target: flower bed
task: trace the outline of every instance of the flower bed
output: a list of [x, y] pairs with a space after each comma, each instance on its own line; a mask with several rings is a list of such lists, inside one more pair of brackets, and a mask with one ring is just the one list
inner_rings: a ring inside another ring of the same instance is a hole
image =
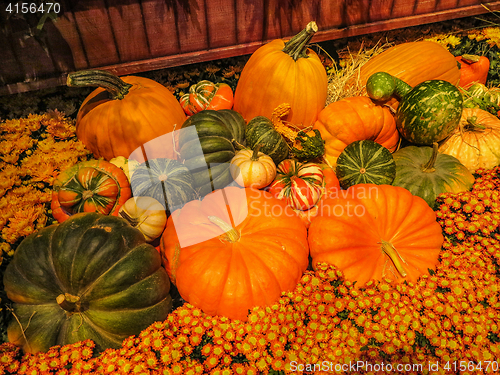
[[[0, 345], [0, 371], [15, 374], [74, 374], [91, 373], [184, 374], [328, 373], [338, 372], [383, 373], [382, 364], [391, 365], [393, 371], [417, 374], [426, 372], [474, 374], [479, 372], [496, 373], [500, 364], [500, 166], [490, 170], [478, 169], [472, 190], [464, 193], [440, 195], [435, 212], [445, 238], [438, 267], [415, 283], [392, 284], [387, 281], [373, 282], [360, 289], [344, 279], [342, 272], [325, 264], [316, 271], [307, 271], [293, 291], [286, 293], [272, 306], [253, 308], [247, 322], [209, 316], [187, 303], [176, 308], [164, 322], [155, 323], [138, 335], [126, 339], [120, 349], [108, 349], [97, 355], [92, 340], [53, 348], [46, 353], [26, 354], [8, 342]], [[75, 136], [74, 120], [47, 106], [48, 112], [5, 121], [0, 124], [1, 141], [0, 145], [2, 178], [0, 182], [0, 216], [2, 263], [3, 271], [22, 238], [55, 221], [50, 212], [51, 186], [58, 173], [79, 161], [90, 159], [90, 153]], [[459, 37], [437, 32], [428, 37], [460, 53], [486, 49], [493, 62], [498, 61], [499, 29], [491, 28], [476, 31]], [[172, 91], [179, 97], [188, 85], [183, 80], [203, 78], [212, 71], [222, 73], [217, 80], [235, 84], [240, 65], [222, 68], [212, 63], [205, 71], [185, 74], [170, 81]], [[2, 293], [3, 330], [10, 316], [7, 297]], [[498, 78], [493, 68], [490, 78], [495, 85]], [[350, 63], [347, 52], [339, 62]], [[355, 40], [349, 47], [351, 51], [358, 47]], [[154, 73], [159, 77], [169, 77], [164, 73]]]

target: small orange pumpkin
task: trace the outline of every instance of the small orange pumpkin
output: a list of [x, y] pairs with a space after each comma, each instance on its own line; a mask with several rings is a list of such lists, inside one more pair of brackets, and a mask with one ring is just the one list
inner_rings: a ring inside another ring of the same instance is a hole
[[419, 276], [435, 268], [439, 261], [439, 255], [443, 241], [441, 226], [437, 223], [435, 213], [422, 198], [413, 195], [406, 189], [389, 185], [359, 184], [339, 193], [338, 197], [322, 200], [318, 211], [318, 216], [313, 219], [309, 229], [308, 237], [313, 267], [319, 262], [329, 263], [339, 268], [349, 280], [357, 282], [355, 286], [360, 287], [373, 279], [381, 280], [387, 278], [397, 282], [416, 282]]
[[177, 155], [173, 145], [172, 132], [175, 128], [180, 129], [187, 117], [174, 95], [164, 86], [150, 79], [134, 76], [118, 77], [108, 72], [99, 70], [87, 70], [68, 74], [67, 82], [68, 86], [99, 86], [84, 101], [79, 109], [76, 121], [76, 135], [93, 154], [95, 158], [103, 158], [108, 161], [118, 156], [129, 158], [132, 152], [146, 143], [158, 137], [165, 135], [164, 145], [148, 151], [148, 158], [163, 158], [176, 159]]
[[325, 143], [325, 157], [332, 166], [336, 166], [338, 157], [345, 147], [355, 141], [362, 140], [372, 140], [384, 146], [392, 152], [395, 151], [399, 143], [399, 134], [396, 127], [395, 119], [388, 108], [374, 103], [370, 98], [362, 96], [358, 96], [344, 99], [331, 103], [320, 112], [317, 120], [314, 125], [314, 129], [318, 129]]
[[292, 290], [300, 279], [308, 264], [307, 230], [302, 222], [283, 201], [275, 198], [265, 191], [248, 188], [228, 187], [209, 194], [202, 200], [191, 201], [171, 215], [161, 239], [160, 250], [164, 259], [164, 265], [172, 280], [176, 285], [182, 298], [208, 314], [224, 316], [234, 319], [246, 320], [249, 309], [258, 306], [267, 306], [276, 302], [282, 292]]
[[235, 91], [234, 102], [234, 110], [242, 114], [247, 122], [258, 116], [271, 118], [274, 109], [283, 103], [290, 103], [291, 111], [282, 119], [302, 129], [313, 124], [318, 114], [325, 105], [327, 94], [327, 75], [324, 67], [316, 53], [312, 50], [307, 48], [307, 44], [318, 28], [315, 22], [310, 22], [304, 30], [286, 42], [280, 39], [269, 42], [255, 51], [245, 65], [243, 69]]

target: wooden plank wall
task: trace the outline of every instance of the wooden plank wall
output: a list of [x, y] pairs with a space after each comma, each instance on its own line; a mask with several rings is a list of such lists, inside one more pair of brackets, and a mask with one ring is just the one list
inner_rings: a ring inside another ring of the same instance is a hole
[[71, 71], [92, 68], [103, 68], [122, 75], [251, 53], [268, 40], [290, 37], [302, 29], [310, 20], [316, 20], [320, 30], [312, 42], [329, 40], [474, 15], [500, 9], [500, 1], [485, 3], [480, 0], [194, 0], [97, 0], [60, 1], [62, 12], [55, 21], [46, 20], [41, 35], [33, 36], [33, 31], [39, 19], [36, 15], [13, 17], [0, 11], [0, 43], [2, 50], [0, 69], [0, 95], [64, 84], [65, 74]]

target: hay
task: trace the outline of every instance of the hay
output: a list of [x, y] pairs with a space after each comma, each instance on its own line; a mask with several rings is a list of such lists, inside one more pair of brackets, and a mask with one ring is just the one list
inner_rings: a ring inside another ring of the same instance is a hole
[[333, 67], [328, 78], [328, 85], [326, 105], [344, 98], [362, 95], [364, 87], [360, 82], [360, 68], [371, 58], [377, 55], [393, 45], [387, 42], [383, 44], [379, 40], [373, 47], [368, 48], [362, 43], [356, 55], [353, 55], [348, 46], [346, 51], [338, 53], [343, 63], [343, 67], [339, 67], [334, 61]]

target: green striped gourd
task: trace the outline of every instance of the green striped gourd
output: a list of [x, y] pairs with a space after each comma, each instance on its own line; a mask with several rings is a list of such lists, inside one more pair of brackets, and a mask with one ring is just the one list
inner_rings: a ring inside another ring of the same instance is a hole
[[378, 72], [369, 77], [366, 86], [368, 95], [374, 100], [388, 100], [394, 95], [398, 96], [401, 100], [396, 111], [395, 117], [398, 130], [403, 137], [412, 143], [418, 145], [431, 145], [444, 139], [456, 129], [460, 120], [463, 107], [463, 98], [458, 88], [446, 81], [440, 80], [426, 80], [413, 88], [398, 78], [384, 72]]
[[384, 184], [391, 184], [396, 174], [396, 166], [391, 153], [388, 149], [374, 141], [370, 140], [362, 140], [353, 142], [346, 147], [339, 156], [337, 161], [336, 172], [337, 177], [342, 188], [346, 189], [353, 185], [370, 183], [379, 185]]
[[152, 197], [160, 202], [166, 209], [168, 214], [179, 208], [187, 202], [196, 198], [197, 196], [193, 186], [194, 182], [193, 177], [188, 169], [181, 162], [165, 158], [157, 158], [148, 160], [140, 164], [134, 171], [131, 178], [131, 183], [132, 193], [134, 197], [145, 196]]
[[239, 147], [245, 144], [245, 122], [242, 116], [234, 110], [225, 109], [223, 110], [203, 110], [189, 117], [182, 126], [179, 136], [179, 152], [184, 164], [192, 174], [193, 180], [193, 187], [197, 192], [199, 196], [203, 196], [217, 189], [223, 188], [233, 182], [229, 167], [231, 160], [237, 151], [235, 147]]
[[250, 121], [247, 125], [245, 135], [247, 146], [253, 150], [257, 145], [261, 145], [260, 151], [271, 157], [276, 165], [287, 158], [289, 154], [289, 148], [284, 138], [274, 127], [271, 120], [264, 116], [257, 116]]

